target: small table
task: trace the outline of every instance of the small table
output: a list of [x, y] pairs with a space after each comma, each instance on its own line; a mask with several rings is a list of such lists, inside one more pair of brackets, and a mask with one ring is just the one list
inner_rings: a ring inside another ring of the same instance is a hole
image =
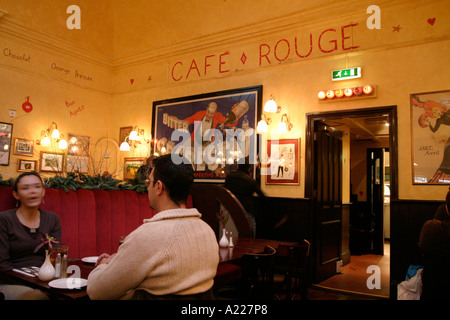
[[227, 263], [231, 263], [238, 262], [241, 257], [246, 253], [263, 253], [265, 246], [271, 246], [276, 250], [281, 243], [286, 244], [294, 244], [295, 242], [276, 240], [253, 238], [243, 238], [240, 237], [233, 240], [234, 247], [224, 248], [219, 248], [219, 252], [220, 264]]
[[[0, 272], [0, 279], [1, 279], [8, 283], [15, 284], [19, 284], [38, 289], [42, 291], [47, 293], [52, 298], [68, 300], [81, 299], [89, 299], [86, 290], [86, 286], [79, 289], [59, 289], [50, 287], [48, 283], [40, 280], [36, 277], [27, 276], [17, 272], [10, 270], [12, 271], [6, 271]], [[85, 263], [80, 260], [68, 260], [68, 266], [75, 265], [80, 268], [80, 278], [87, 279], [88, 275], [94, 268], [94, 264]]]

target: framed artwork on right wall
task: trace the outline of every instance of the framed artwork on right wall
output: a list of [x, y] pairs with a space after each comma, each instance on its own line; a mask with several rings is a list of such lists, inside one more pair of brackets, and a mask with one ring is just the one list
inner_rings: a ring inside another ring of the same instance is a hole
[[450, 184], [450, 90], [442, 91], [415, 93], [410, 95], [411, 117], [412, 157], [412, 170], [413, 184], [434, 184], [432, 185]]

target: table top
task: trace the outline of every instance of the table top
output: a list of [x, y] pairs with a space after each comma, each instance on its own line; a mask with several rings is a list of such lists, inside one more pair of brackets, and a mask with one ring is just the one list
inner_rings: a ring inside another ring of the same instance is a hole
[[[52, 297], [59, 299], [89, 299], [85, 287], [77, 289], [60, 289], [50, 287], [48, 283], [40, 280], [36, 277], [32, 277], [13, 271], [0, 272], [0, 278], [12, 282], [29, 286], [48, 293]], [[277, 249], [280, 243], [291, 244], [294, 242], [253, 238], [237, 238], [232, 240], [234, 245], [233, 247], [219, 249], [220, 264], [231, 262], [238, 262], [241, 257], [246, 253], [260, 253], [264, 251], [265, 246], [269, 245], [276, 249]], [[79, 278], [87, 279], [90, 273], [94, 268], [94, 264], [82, 262], [81, 260], [69, 260], [68, 267], [72, 265], [78, 266], [80, 271], [80, 275], [68, 274], [69, 277], [72, 276]]]
[[237, 238], [232, 240], [234, 245], [235, 246], [226, 248], [219, 248], [220, 263], [236, 262], [246, 253], [259, 253], [263, 252], [266, 246], [271, 246], [276, 250], [281, 243], [286, 244], [294, 244], [295, 242], [284, 241], [278, 240], [274, 240], [255, 238]]
[[[47, 282], [39, 280], [40, 279], [36, 277], [32, 277], [10, 270], [12, 271], [4, 271], [0, 273], [0, 277], [8, 282], [11, 282], [24, 285], [38, 289], [49, 294], [51, 297], [59, 299], [87, 299], [88, 297], [85, 287], [70, 289], [64, 289], [52, 288], [49, 284], [50, 281]], [[68, 268], [71, 266], [78, 266], [81, 274], [76, 274], [72, 270], [73, 274], [68, 274], [68, 277], [74, 276], [72, 277], [87, 279], [88, 275], [94, 268], [94, 264], [90, 263], [85, 263], [80, 260], [68, 260]]]

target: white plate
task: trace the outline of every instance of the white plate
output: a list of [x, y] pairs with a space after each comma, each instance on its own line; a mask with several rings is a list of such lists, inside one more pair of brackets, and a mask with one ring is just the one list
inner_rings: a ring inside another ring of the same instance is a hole
[[86, 257], [81, 259], [83, 262], [88, 263], [96, 263], [98, 258], [98, 256], [93, 256], [89, 257]]
[[63, 279], [58, 279], [50, 281], [49, 284], [50, 287], [60, 289], [79, 289], [83, 287], [87, 286], [87, 279], [79, 278], [61, 278]]

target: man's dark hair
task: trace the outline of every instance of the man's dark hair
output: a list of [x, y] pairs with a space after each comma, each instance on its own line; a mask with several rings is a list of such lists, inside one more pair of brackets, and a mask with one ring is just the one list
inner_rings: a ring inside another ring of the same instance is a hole
[[194, 178], [193, 175], [193, 169], [191, 164], [187, 164], [189, 161], [184, 161], [180, 164], [174, 164], [170, 154], [158, 157], [153, 160], [154, 167], [153, 169], [154, 179], [153, 183], [159, 180], [164, 183], [164, 184], [167, 189], [170, 199], [178, 205], [185, 202], [190, 193]]

